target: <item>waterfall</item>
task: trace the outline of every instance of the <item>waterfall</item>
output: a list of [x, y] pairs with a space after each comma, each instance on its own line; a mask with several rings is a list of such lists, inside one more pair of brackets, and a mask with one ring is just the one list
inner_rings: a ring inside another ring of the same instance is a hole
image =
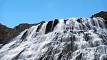
[[41, 23], [37, 25], [33, 26], [28, 29], [27, 29], [22, 32], [16, 37], [11, 41], [8, 43], [4, 45], [0, 48], [0, 60], [107, 60], [107, 30], [103, 21], [104, 21], [104, 19], [99, 17], [95, 17], [97, 18], [78, 18], [60, 19], [55, 19], [54, 21], [44, 22], [46, 23]]

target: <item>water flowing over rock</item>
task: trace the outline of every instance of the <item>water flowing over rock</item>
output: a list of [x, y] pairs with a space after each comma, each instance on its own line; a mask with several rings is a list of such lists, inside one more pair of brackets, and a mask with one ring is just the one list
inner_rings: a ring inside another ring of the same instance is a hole
[[30, 27], [32, 28], [27, 29], [22, 32], [10, 42], [1, 47], [0, 52], [0, 60], [107, 60], [107, 29], [105, 28], [104, 19], [99, 17], [95, 17], [97, 18], [78, 18], [60, 19], [55, 19], [54, 21], [44, 22], [46, 23], [41, 23], [37, 25]]

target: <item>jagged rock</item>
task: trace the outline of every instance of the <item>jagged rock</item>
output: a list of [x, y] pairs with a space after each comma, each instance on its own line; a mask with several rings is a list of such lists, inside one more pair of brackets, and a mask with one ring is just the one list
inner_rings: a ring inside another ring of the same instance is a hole
[[[6, 41], [10, 41], [8, 40], [16, 36], [21, 32], [24, 30], [29, 28], [34, 25], [40, 24], [37, 30], [38, 32], [39, 30], [40, 29], [42, 25], [45, 21], [43, 21], [41, 22], [36, 24], [32, 24], [24, 23], [20, 24], [17, 26], [13, 28], [9, 28], [4, 25], [0, 24], [0, 44], [4, 43], [3, 44], [8, 42]], [[48, 22], [46, 30], [46, 34], [47, 33], [53, 30], [56, 25], [57, 25], [58, 21], [58, 19], [55, 19], [54, 22], [50, 21], [51, 22]], [[105, 21], [104, 21], [107, 27], [107, 12], [106, 11], [102, 11], [100, 12], [95, 14], [91, 16], [91, 18], [96, 17], [100, 17], [104, 18]], [[81, 19], [81, 18], [77, 20], [80, 24], [82, 22]], [[64, 20], [64, 22], [65, 24], [67, 20]], [[53, 26], [52, 27], [52, 25], [53, 25]], [[88, 26], [88, 25], [87, 24], [87, 26]], [[101, 26], [101, 25], [100, 24], [100, 26]], [[90, 26], [89, 25], [89, 27], [90, 27]]]
[[91, 18], [96, 17], [101, 17], [106, 21], [104, 21], [107, 27], [107, 11], [102, 11], [100, 12], [99, 12], [91, 16]]
[[66, 21], [68, 20], [64, 20], [64, 24], [66, 24]]
[[33, 24], [24, 23], [20, 24], [17, 26], [13, 28], [8, 28], [7, 26], [0, 24], [0, 44], [5, 44], [9, 42], [10, 40], [11, 39], [18, 35], [18, 34], [24, 30], [29, 28], [34, 25], [38, 25], [37, 24]]
[[[18, 59], [25, 60], [99, 60], [104, 59], [106, 60], [107, 48], [107, 37], [107, 32], [105, 28], [101, 28], [104, 24], [102, 21], [102, 18], [98, 17], [97, 18], [93, 18], [95, 24], [94, 26], [91, 20], [93, 20], [89, 18], [89, 20], [82, 19], [82, 23], [78, 23], [77, 20], [78, 19], [72, 18], [73, 19], [68, 19], [68, 22], [67, 20], [65, 25], [64, 20], [60, 20], [50, 21], [43, 24], [41, 28], [39, 25], [41, 24], [39, 24], [36, 26], [32, 26], [31, 28], [27, 29], [22, 32], [15, 38], [10, 42], [1, 47], [0, 52], [0, 60], [20, 60]], [[73, 25], [74, 27], [74, 29], [68, 29], [68, 31], [63, 27], [67, 26], [69, 27]], [[16, 31], [20, 31], [20, 27], [24, 28], [22, 27], [24, 26], [19, 26], [18, 28], [19, 30], [16, 29]], [[100, 21], [102, 22], [101, 24], [102, 26], [98, 26]], [[62, 33], [65, 31], [66, 31], [66, 33]], [[40, 31], [39, 31], [40, 28], [42, 30]], [[81, 26], [81, 30], [80, 28], [79, 26]], [[38, 31], [36, 31], [37, 29], [38, 29]], [[44, 33], [45, 31], [46, 33], [46, 34]], [[87, 27], [86, 25], [87, 23]], [[72, 20], [74, 21], [71, 21]], [[79, 29], [76, 29], [77, 28]]]
[[41, 21], [43, 22], [40, 22], [40, 24], [37, 29], [36, 32], [40, 32], [39, 31], [42, 26], [44, 22], [45, 24], [45, 21]]
[[[46, 27], [45, 29], [43, 27], [42, 26], [44, 22], [43, 20], [42, 22], [35, 24], [28, 24], [26, 23], [20, 24], [17, 26], [13, 28], [9, 28], [1, 24], [0, 25], [0, 43], [3, 44], [7, 43], [9, 40], [10, 39], [15, 37], [16, 36], [17, 36], [14, 40], [7, 44], [1, 47], [0, 54], [0, 59], [3, 60], [8, 60], [6, 59], [13, 60], [21, 59], [28, 60], [26, 59], [31, 60], [29, 59], [34, 60], [32, 59], [37, 60], [72, 60], [70, 59], [77, 60], [96, 60], [100, 60], [98, 59], [106, 60], [107, 54], [107, 35], [106, 29], [100, 28], [103, 27], [103, 23], [97, 20], [97, 21], [99, 24], [99, 26], [96, 25], [96, 20], [94, 21], [95, 20], [90, 21], [90, 23], [82, 21], [82, 19], [77, 20], [74, 22], [80, 22], [78, 23], [77, 24], [77, 26], [73, 26], [76, 27], [78, 26], [79, 23], [81, 25], [80, 30], [76, 29], [77, 31], [72, 30], [68, 29], [71, 31], [67, 31], [64, 33], [62, 33], [64, 29], [64, 26], [68, 25], [65, 23], [69, 21], [65, 20], [63, 22], [58, 20], [58, 19], [53, 20], [55, 21], [50, 21], [44, 26]], [[106, 24], [106, 17], [101, 16], [103, 15], [98, 14], [98, 16], [96, 14], [95, 16], [93, 15], [92, 17], [101, 17], [105, 19], [104, 23], [105, 21]], [[47, 33], [46, 34], [42, 33], [44, 34], [41, 33], [41, 35], [39, 34], [41, 31], [38, 31], [42, 28], [45, 30], [42, 31], [43, 32]], [[85, 28], [88, 28], [87, 31], [83, 31], [87, 29]], [[103, 14], [105, 12], [99, 12]], [[39, 24], [38, 26], [33, 26], [34, 25], [36, 25]], [[70, 26], [73, 24], [71, 23], [69, 24], [72, 24], [68, 26]], [[56, 27], [57, 29], [53, 29]], [[32, 26], [34, 27], [30, 28]], [[58, 28], [59, 31], [57, 31]], [[20, 34], [19, 36], [19, 32]], [[28, 29], [29, 28], [31, 29]], [[24, 30], [26, 31], [23, 31]]]
[[82, 18], [80, 18], [76, 20], [78, 21], [76, 22], [82, 23]]
[[52, 31], [52, 29], [53, 21], [49, 21], [46, 27], [45, 33], [47, 34], [47, 33]]
[[53, 31], [54, 28], [58, 23], [59, 22], [58, 19], [55, 19], [54, 22], [52, 29]]

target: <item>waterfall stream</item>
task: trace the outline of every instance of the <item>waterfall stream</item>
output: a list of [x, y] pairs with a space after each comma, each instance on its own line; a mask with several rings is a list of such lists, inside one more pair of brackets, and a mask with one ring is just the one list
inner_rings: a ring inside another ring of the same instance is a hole
[[20, 33], [20, 34], [7, 44], [3, 45], [0, 50], [0, 60], [107, 60], [107, 29], [105, 27], [104, 20], [102, 18], [98, 17], [94, 18], [84, 18], [78, 19], [78, 18], [60, 19], [58, 21], [58, 19], [44, 23], [39, 24], [31, 27], [32, 28], [27, 29]]

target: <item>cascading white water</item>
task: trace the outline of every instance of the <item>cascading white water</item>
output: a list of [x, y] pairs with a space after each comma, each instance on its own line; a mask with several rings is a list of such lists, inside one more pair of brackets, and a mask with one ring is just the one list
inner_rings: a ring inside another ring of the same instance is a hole
[[0, 50], [0, 60], [102, 60], [107, 59], [107, 32], [102, 18], [98, 17], [96, 18], [92, 18], [82, 19], [72, 18], [64, 20], [64, 19], [57, 20], [48, 22], [41, 24], [35, 25], [37, 26], [32, 26], [31, 28], [27, 29], [20, 33], [20, 35], [19, 35], [10, 42], [9, 43], [4, 45]]

